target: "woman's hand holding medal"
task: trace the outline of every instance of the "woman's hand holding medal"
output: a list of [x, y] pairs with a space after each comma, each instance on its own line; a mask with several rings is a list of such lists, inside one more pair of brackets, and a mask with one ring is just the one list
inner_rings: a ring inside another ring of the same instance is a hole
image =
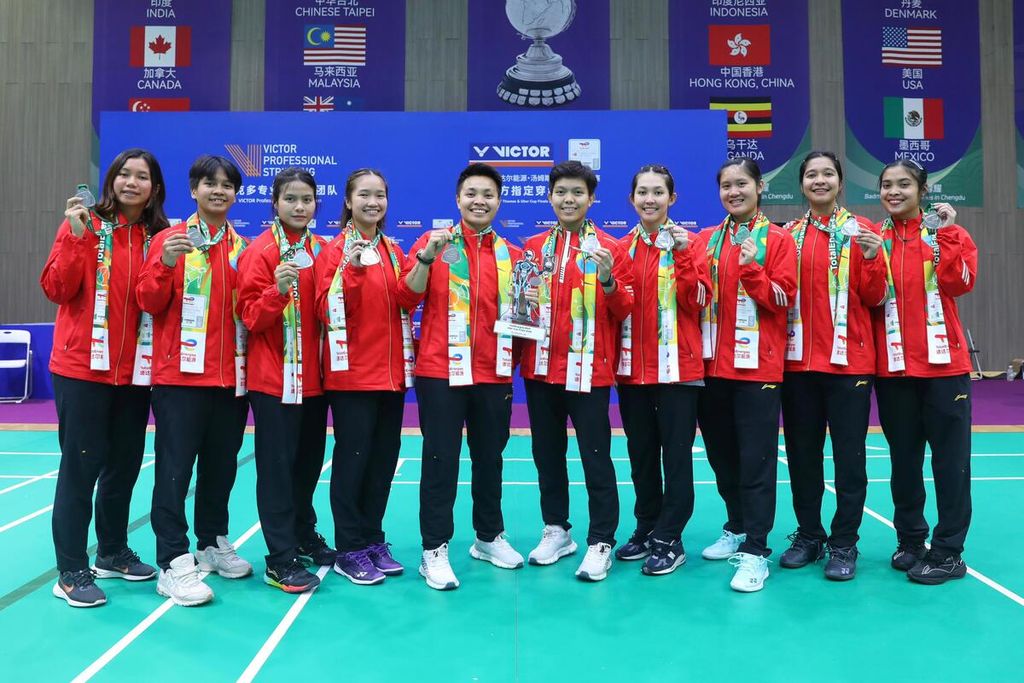
[[67, 200], [66, 209], [64, 214], [68, 221], [73, 235], [78, 238], [82, 237], [89, 221], [89, 213], [83, 202], [82, 198], [76, 195]]
[[299, 270], [295, 263], [288, 261], [279, 264], [274, 271], [274, 275], [279, 293], [286, 296], [290, 287], [298, 281], [299, 275]]
[[756, 257], [757, 249], [755, 241], [753, 237], [748, 237], [741, 243], [740, 247], [739, 264], [742, 266], [753, 263]]

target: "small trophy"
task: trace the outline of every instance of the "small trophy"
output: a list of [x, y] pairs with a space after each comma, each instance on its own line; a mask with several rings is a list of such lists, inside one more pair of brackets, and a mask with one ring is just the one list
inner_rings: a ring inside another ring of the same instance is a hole
[[539, 325], [534, 316], [534, 306], [526, 297], [527, 288], [541, 285], [541, 269], [533, 259], [534, 255], [533, 250], [525, 250], [523, 259], [516, 261], [512, 268], [511, 281], [512, 288], [510, 305], [501, 314], [494, 326], [495, 333], [539, 341], [544, 341], [548, 331]]
[[526, 52], [517, 56], [515, 65], [508, 69], [497, 90], [498, 97], [509, 104], [527, 107], [550, 107], [568, 103], [579, 97], [581, 90], [572, 71], [563, 65], [562, 58], [547, 45], [546, 40], [564, 31], [574, 20], [576, 9], [575, 0], [505, 0], [506, 15], [513, 26], [519, 33], [533, 42]]

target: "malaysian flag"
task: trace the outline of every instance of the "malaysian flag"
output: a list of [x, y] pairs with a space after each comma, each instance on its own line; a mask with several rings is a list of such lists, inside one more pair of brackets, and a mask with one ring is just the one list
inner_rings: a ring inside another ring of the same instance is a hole
[[317, 96], [312, 98], [303, 96], [303, 110], [311, 112], [326, 112], [334, 110], [334, 96], [323, 97]]
[[942, 32], [940, 28], [883, 27], [882, 46], [882, 63], [896, 66], [911, 67], [933, 67], [942, 66]]
[[366, 27], [350, 25], [343, 26], [321, 25], [306, 25], [304, 36], [303, 65], [310, 66], [366, 66]]

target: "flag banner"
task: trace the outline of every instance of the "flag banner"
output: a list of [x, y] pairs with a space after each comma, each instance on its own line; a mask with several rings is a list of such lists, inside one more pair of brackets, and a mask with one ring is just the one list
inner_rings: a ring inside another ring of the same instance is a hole
[[929, 198], [964, 206], [981, 206], [983, 198], [980, 79], [980, 38], [977, 0], [842, 0], [846, 131], [846, 196], [848, 204], [873, 204], [879, 200], [878, 175], [885, 164], [900, 158], [912, 159], [928, 171]]
[[610, 0], [474, 0], [468, 3], [468, 77], [467, 108], [471, 110], [580, 109], [601, 110], [610, 109]]
[[270, 111], [300, 111], [318, 113], [340, 110], [404, 110], [405, 72], [405, 0], [266, 0], [265, 65], [265, 94], [264, 109]]
[[1016, 152], [1017, 156], [1017, 206], [1024, 209], [1024, 0], [1014, 0], [1013, 11], [1013, 23], [1015, 90]]
[[231, 0], [94, 0], [93, 94], [93, 129], [98, 132], [100, 111], [153, 112], [203, 110], [225, 110], [230, 108]]
[[801, 204], [798, 166], [810, 148], [810, 117], [807, 0], [669, 0], [669, 47], [671, 108], [708, 109], [725, 113], [728, 141], [721, 157], [750, 157], [761, 167], [766, 186], [762, 198], [765, 204]]

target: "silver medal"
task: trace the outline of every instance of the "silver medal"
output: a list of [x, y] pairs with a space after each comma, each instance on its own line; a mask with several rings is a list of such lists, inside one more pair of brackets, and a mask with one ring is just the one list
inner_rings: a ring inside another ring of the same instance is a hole
[[82, 206], [86, 208], [91, 208], [95, 206], [96, 201], [88, 185], [84, 184], [79, 184], [77, 187], [76, 192], [74, 196], [80, 198], [82, 201]]
[[380, 263], [380, 258], [379, 253], [376, 248], [366, 247], [360, 254], [359, 261], [364, 266], [372, 266]]
[[301, 249], [292, 256], [291, 261], [300, 269], [305, 269], [311, 267], [314, 263], [313, 259], [308, 252], [303, 249]]
[[596, 250], [600, 248], [600, 243], [596, 235], [592, 234], [588, 234], [581, 243], [580, 249], [583, 253], [589, 256], [592, 256]]
[[922, 218], [922, 223], [927, 230], [933, 232], [937, 231], [941, 227], [943, 220], [939, 214], [933, 210], [930, 210], [924, 214]]
[[206, 245], [206, 240], [198, 226], [189, 226], [186, 234], [192, 244], [196, 248], [201, 248]]
[[459, 263], [462, 259], [461, 251], [454, 243], [449, 242], [443, 251], [441, 256], [441, 260], [448, 265], [453, 265]]
[[746, 241], [751, 236], [751, 232], [747, 226], [742, 226], [737, 229], [735, 233], [732, 237], [732, 243], [735, 245], [739, 245]]
[[668, 250], [672, 248], [675, 240], [667, 230], [660, 230], [654, 242], [655, 246], [661, 250]]
[[850, 218], [841, 227], [841, 233], [849, 237], [856, 237], [859, 235], [860, 229], [859, 225], [856, 219]]
[[554, 271], [554, 259], [550, 256], [545, 256], [543, 262], [542, 269], [544, 273], [550, 273]]

